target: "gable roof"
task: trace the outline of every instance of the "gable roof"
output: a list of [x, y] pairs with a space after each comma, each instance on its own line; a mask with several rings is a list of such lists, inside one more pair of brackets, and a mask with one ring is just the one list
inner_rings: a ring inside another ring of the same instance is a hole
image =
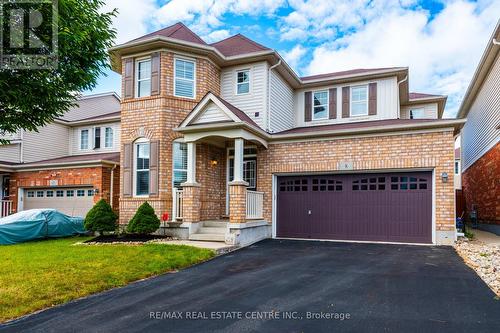
[[168, 37], [185, 41], [189, 42], [204, 45], [208, 44], [200, 37], [181, 22], [178, 23], [145, 35], [135, 39], [134, 39], [129, 42], [144, 40], [154, 36], [159, 36]]
[[67, 122], [72, 122], [96, 118], [116, 116], [118, 112], [120, 112], [121, 107], [120, 102], [120, 98], [113, 92], [107, 93], [83, 96], [78, 99], [76, 106], [71, 108], [62, 116], [57, 119]]
[[238, 120], [252, 126], [260, 129], [260, 127], [244, 112], [219, 96], [209, 91], [185, 118], [181, 123], [179, 127], [195, 126], [192, 122], [199, 117], [200, 113], [203, 112], [204, 108], [210, 101], [214, 102], [218, 106], [224, 106], [220, 109], [226, 113], [231, 120], [226, 121], [229, 122]]
[[414, 92], [410, 92], [409, 94], [409, 98], [412, 99], [416, 100], [417, 99], [424, 99], [438, 97], [444, 97], [441, 95], [436, 95], [421, 93]]
[[262, 51], [270, 50], [270, 49], [248, 38], [241, 34], [237, 34], [215, 43], [209, 44], [219, 50], [224, 56], [232, 56], [251, 53]]

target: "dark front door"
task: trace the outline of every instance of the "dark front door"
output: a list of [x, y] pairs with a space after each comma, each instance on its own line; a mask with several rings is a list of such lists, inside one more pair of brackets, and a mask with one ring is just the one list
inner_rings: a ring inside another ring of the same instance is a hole
[[361, 174], [299, 176], [278, 177], [277, 220], [277, 237], [324, 239], [432, 243], [432, 172], [412, 172], [410, 173]]

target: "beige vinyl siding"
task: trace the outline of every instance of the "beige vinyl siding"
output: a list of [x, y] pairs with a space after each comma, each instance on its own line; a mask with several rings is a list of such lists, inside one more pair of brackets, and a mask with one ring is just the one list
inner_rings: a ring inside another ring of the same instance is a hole
[[15, 163], [19, 163], [20, 161], [21, 144], [19, 143], [11, 143], [13, 144], [1, 145], [0, 146], [0, 163], [2, 161]]
[[[266, 117], [265, 113], [267, 108], [267, 72], [268, 66], [267, 62], [259, 62], [241, 66], [228, 67], [221, 70], [221, 97], [238, 108], [243, 111], [262, 128], [265, 128]], [[250, 92], [246, 94], [236, 95], [236, 74], [238, 70], [250, 69]], [[255, 114], [256, 112], [260, 113], [256, 118]]]
[[400, 119], [410, 119], [410, 110], [413, 109], [418, 109], [423, 108], [424, 110], [424, 115], [425, 119], [437, 119], [438, 117], [438, 103], [427, 103], [423, 104], [418, 104], [402, 106], [401, 109]]
[[[396, 76], [390, 78], [367, 81], [354, 82], [347, 84], [328, 86], [322, 86], [312, 89], [310, 88], [297, 90], [295, 94], [295, 122], [297, 127], [342, 123], [389, 119], [398, 119], [400, 110], [398, 103], [398, 89]], [[342, 118], [342, 87], [349, 86], [367, 85], [374, 82], [377, 83], [377, 115], [356, 116], [347, 118]], [[307, 91], [312, 91], [327, 90], [333, 88], [337, 88], [337, 119], [328, 119], [304, 122], [304, 93]]]
[[482, 86], [473, 103], [467, 116], [467, 121], [462, 130], [462, 169], [464, 170], [469, 167], [497, 143], [500, 141], [500, 106], [500, 61], [498, 55], [496, 60]]
[[52, 123], [48, 125], [40, 128], [39, 127], [38, 132], [23, 132], [23, 161], [27, 163], [37, 161], [65, 156], [68, 154], [69, 146], [69, 127], [56, 123]]
[[[120, 151], [120, 122], [113, 122], [111, 123], [95, 124], [83, 126], [75, 127], [71, 129], [70, 144], [70, 155], [92, 154], [102, 152], [116, 152]], [[89, 129], [89, 150], [80, 150], [80, 131], [83, 129]], [[92, 149], [93, 145], [93, 127], [101, 127], [101, 149]], [[113, 148], [105, 148], [105, 128], [110, 126], [113, 130]]]
[[294, 91], [283, 79], [280, 74], [272, 70], [270, 74], [270, 115], [269, 113], [270, 120], [270, 132], [278, 132], [293, 128], [295, 123], [294, 110]]
[[201, 115], [196, 118], [193, 122], [193, 124], [210, 123], [214, 122], [227, 121], [232, 119], [227, 115], [216, 105], [212, 102], [211, 102], [201, 111]]

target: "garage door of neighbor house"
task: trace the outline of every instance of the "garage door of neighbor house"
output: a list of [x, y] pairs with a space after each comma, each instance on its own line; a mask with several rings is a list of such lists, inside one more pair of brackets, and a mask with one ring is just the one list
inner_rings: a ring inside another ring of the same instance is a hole
[[91, 187], [77, 187], [75, 188], [48, 188], [24, 189], [23, 204], [23, 209], [26, 210], [30, 209], [51, 208], [56, 209], [65, 214], [72, 216], [80, 216], [85, 217], [86, 213], [91, 209], [94, 203], [93, 201], [94, 191]]
[[359, 174], [289, 176], [279, 177], [277, 189], [277, 237], [346, 240], [432, 243], [432, 172], [412, 172], [408, 173]]

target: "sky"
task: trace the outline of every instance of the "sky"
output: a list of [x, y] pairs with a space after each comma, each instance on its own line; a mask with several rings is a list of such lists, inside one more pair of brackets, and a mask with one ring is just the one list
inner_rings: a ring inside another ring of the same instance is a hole
[[[119, 44], [178, 22], [182, 22], [209, 43], [240, 33], [279, 52], [296, 72], [302, 76], [361, 68], [392, 67], [402, 66], [409, 67], [409, 77], [410, 91], [448, 95], [445, 117], [454, 117], [489, 39], [500, 17], [500, 0], [485, 0], [473, 1], [457, 0], [425, 1], [403, 0], [186, 0], [107, 0], [102, 11], [109, 11], [116, 7], [119, 13], [112, 23], [118, 34], [115, 43]], [[101, 76], [96, 87], [88, 93], [98, 93], [111, 91], [120, 92], [120, 75], [108, 70], [105, 75]]]

